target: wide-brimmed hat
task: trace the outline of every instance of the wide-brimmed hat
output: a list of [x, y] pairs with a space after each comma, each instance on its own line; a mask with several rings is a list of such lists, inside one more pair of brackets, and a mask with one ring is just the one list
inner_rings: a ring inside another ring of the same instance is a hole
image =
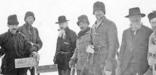
[[58, 22], [55, 23], [58, 24], [66, 22], [70, 20], [67, 20], [65, 16], [59, 16], [58, 18]]
[[87, 23], [89, 25], [90, 24], [87, 16], [86, 15], [82, 15], [78, 17], [78, 21], [77, 24], [78, 26], [80, 22]]
[[105, 6], [103, 2], [98, 1], [94, 3], [93, 8], [93, 14], [95, 14], [95, 11], [99, 10], [103, 11], [104, 15], [105, 13]]
[[17, 17], [18, 16], [14, 14], [9, 16], [8, 15], [8, 20], [7, 24], [10, 25], [18, 25], [19, 23]]
[[150, 13], [148, 15], [149, 22], [150, 21], [155, 18], [156, 18], [156, 11], [154, 11]]
[[139, 7], [133, 7], [135, 8], [130, 8], [129, 11], [129, 15], [128, 15], [124, 17], [128, 17], [136, 15], [141, 15], [141, 17], [145, 17], [145, 14], [143, 12], [142, 14]]

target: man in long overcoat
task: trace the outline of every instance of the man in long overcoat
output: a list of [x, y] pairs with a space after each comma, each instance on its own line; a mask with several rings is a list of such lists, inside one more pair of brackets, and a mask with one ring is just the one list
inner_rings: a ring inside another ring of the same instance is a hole
[[91, 36], [90, 38], [91, 28], [89, 26], [89, 21], [87, 16], [86, 15], [82, 15], [78, 17], [78, 21], [77, 24], [80, 28], [81, 30], [78, 34], [78, 36], [76, 44], [76, 48], [74, 53], [71, 59], [69, 64], [70, 64], [71, 67], [74, 67], [75, 64], [77, 66], [75, 66], [77, 71], [77, 75], [90, 75], [89, 72], [89, 66], [91, 66], [90, 62], [91, 63], [92, 62], [91, 59], [92, 54], [87, 52], [88, 46], [92, 45], [91, 44]]
[[92, 43], [94, 47], [95, 52], [94, 53], [93, 61], [94, 69], [94, 75], [104, 75], [105, 73], [115, 75], [115, 69], [116, 61], [115, 57], [117, 52], [117, 50], [119, 46], [117, 33], [117, 29], [115, 23], [112, 21], [108, 19], [107, 18], [105, 15], [105, 6], [103, 2], [98, 1], [94, 3], [93, 9], [93, 13], [95, 16], [97, 20], [96, 21], [92, 28], [91, 36], [92, 40]]
[[152, 31], [152, 30], [141, 23], [141, 18], [145, 16], [146, 15], [140, 12], [140, 8], [138, 7], [133, 7], [135, 8], [130, 8], [129, 11], [129, 15], [125, 16], [128, 18], [129, 18], [131, 25], [130, 23], [130, 28], [126, 29], [123, 33], [122, 42], [119, 54], [119, 58], [120, 64], [121, 74], [119, 75], [143, 75], [147, 70], [149, 66], [148, 65], [147, 59], [148, 45], [149, 36], [151, 35]]
[[[25, 15], [24, 22], [25, 20], [25, 24], [23, 26], [19, 27], [18, 31], [19, 31], [24, 34], [24, 35], [29, 42], [34, 46], [34, 48], [33, 46], [34, 50], [36, 50], [36, 54], [42, 47], [42, 42], [40, 38], [38, 29], [37, 28], [33, 26], [33, 24], [35, 20], [35, 16], [33, 12], [29, 11], [27, 11]], [[31, 68], [30, 69], [31, 75], [35, 75], [35, 68], [33, 67]]]

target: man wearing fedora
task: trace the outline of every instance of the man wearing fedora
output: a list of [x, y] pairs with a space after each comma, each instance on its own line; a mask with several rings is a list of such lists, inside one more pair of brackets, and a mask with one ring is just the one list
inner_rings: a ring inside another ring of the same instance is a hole
[[[37, 28], [32, 26], [35, 20], [35, 16], [33, 12], [29, 11], [27, 11], [25, 15], [24, 22], [25, 20], [25, 24], [23, 26], [19, 27], [18, 31], [19, 30], [22, 34], [23, 32], [23, 34], [26, 38], [34, 47], [33, 47], [35, 51], [34, 54], [38, 55], [37, 58], [39, 62], [39, 56], [37, 52], [41, 49], [42, 45], [42, 42], [40, 38], [39, 33]], [[31, 68], [30, 69], [31, 75], [35, 75], [35, 68], [33, 67]]]
[[8, 28], [9, 26], [8, 32], [6, 32], [0, 35], [0, 46], [3, 48], [0, 50], [0, 54], [4, 54], [4, 57], [2, 61], [2, 67], [1, 65], [2, 70], [2, 74], [5, 75], [27, 75], [27, 68], [20, 68], [16, 69], [15, 66], [15, 59], [20, 58], [25, 58], [30, 56], [28, 55], [34, 54], [32, 53], [36, 50], [34, 50], [32, 45], [29, 42], [23, 35], [23, 34], [18, 31], [18, 25], [19, 23], [16, 15], [10, 15], [8, 18]]
[[147, 70], [149, 66], [148, 65], [147, 56], [148, 48], [148, 44], [149, 36], [151, 35], [152, 31], [151, 29], [142, 24], [141, 19], [142, 18], [146, 15], [140, 12], [140, 8], [138, 7], [133, 7], [135, 8], [130, 8], [129, 11], [129, 15], [126, 16], [126, 18], [129, 18], [130, 22], [130, 27], [128, 29], [124, 30], [122, 38], [122, 42], [119, 54], [119, 58], [121, 73], [120, 75], [143, 75]]
[[60, 32], [57, 40], [56, 54], [55, 52], [54, 63], [57, 64], [58, 64], [58, 69], [59, 75], [68, 75], [70, 74], [70, 70], [69, 63], [70, 59], [72, 56], [76, 47], [76, 42], [77, 36], [75, 32], [68, 27], [68, 21], [65, 16], [59, 16], [58, 21], [59, 22], [56, 22], [57, 25], [58, 23], [60, 28], [59, 31]]
[[117, 32], [117, 28], [114, 22], [108, 19], [107, 18], [105, 15], [106, 11], [105, 10], [105, 6], [103, 2], [98, 1], [94, 3], [93, 8], [93, 13], [95, 16], [97, 20], [96, 21], [92, 28], [91, 33], [92, 43], [94, 47], [94, 52], [93, 61], [94, 75], [115, 75], [115, 70], [117, 62], [116, 61], [115, 57], [117, 53], [117, 50], [119, 46]]

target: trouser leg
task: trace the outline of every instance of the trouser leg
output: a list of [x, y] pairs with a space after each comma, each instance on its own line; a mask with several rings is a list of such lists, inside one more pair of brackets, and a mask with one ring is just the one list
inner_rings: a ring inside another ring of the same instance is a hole
[[18, 75], [27, 75], [27, 69], [18, 69], [17, 72], [18, 70]]

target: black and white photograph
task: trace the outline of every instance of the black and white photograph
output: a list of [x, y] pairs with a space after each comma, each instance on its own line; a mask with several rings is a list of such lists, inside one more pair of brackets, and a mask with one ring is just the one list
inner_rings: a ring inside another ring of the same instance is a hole
[[156, 0], [0, 0], [0, 65], [0, 75], [156, 75]]

